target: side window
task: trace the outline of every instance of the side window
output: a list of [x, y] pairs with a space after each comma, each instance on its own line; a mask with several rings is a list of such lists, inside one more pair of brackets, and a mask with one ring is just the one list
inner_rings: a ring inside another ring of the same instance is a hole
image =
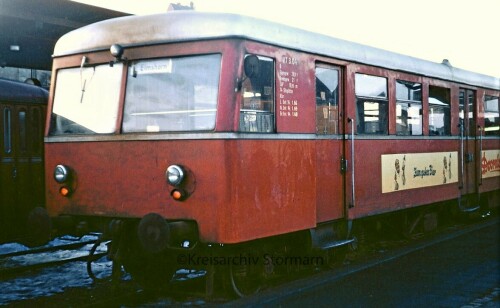
[[275, 113], [274, 85], [275, 67], [273, 59], [261, 56], [247, 55], [245, 59], [245, 70], [247, 74], [242, 82], [242, 105], [240, 109], [240, 120], [239, 129], [243, 132], [251, 132], [270, 133], [275, 131], [275, 122], [274, 111]]
[[451, 133], [450, 90], [446, 88], [444, 88], [433, 86], [429, 86], [429, 134], [432, 136], [437, 136], [450, 135]]
[[422, 85], [419, 83], [397, 80], [396, 83], [396, 96], [397, 100], [396, 105], [396, 135], [422, 135]]
[[11, 119], [11, 111], [8, 107], [3, 110], [3, 126], [4, 152], [7, 154], [11, 153], [12, 149], [12, 134], [11, 130], [12, 126]]
[[484, 100], [484, 122], [485, 120], [484, 129], [486, 135], [491, 135], [500, 136], [500, 127], [499, 104], [499, 97], [485, 95]]
[[31, 115], [32, 120], [30, 124], [31, 124], [31, 131], [32, 133], [31, 144], [33, 151], [36, 154], [40, 154], [41, 150], [41, 146], [43, 138], [42, 133], [41, 117], [41, 113], [39, 108], [33, 108], [32, 111], [32, 117]]
[[355, 81], [356, 104], [357, 114], [357, 130], [358, 134], [388, 134], [388, 118], [387, 120], [388, 110], [387, 79], [386, 78], [362, 74], [355, 74]]
[[316, 134], [338, 134], [338, 128], [339, 96], [339, 70], [331, 68], [316, 67], [315, 75], [316, 87]]
[[20, 151], [22, 152], [26, 152], [27, 150], [27, 129], [26, 112], [24, 109], [23, 111], [19, 111], [18, 115], [19, 121], [18, 123], [19, 127], [19, 143]]

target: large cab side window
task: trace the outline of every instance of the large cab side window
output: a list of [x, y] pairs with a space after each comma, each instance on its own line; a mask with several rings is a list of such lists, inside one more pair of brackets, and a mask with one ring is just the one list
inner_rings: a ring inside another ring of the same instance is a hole
[[245, 60], [245, 76], [241, 84], [242, 102], [240, 109], [240, 118], [239, 131], [246, 132], [271, 133], [275, 131], [275, 100], [274, 95], [275, 91], [274, 86], [275, 67], [273, 59], [265, 57], [252, 55], [246, 55]]
[[357, 134], [377, 134], [384, 135], [388, 134], [388, 102], [387, 79], [383, 77], [374, 76], [356, 73], [355, 78], [356, 108], [357, 112], [356, 116], [357, 130]]

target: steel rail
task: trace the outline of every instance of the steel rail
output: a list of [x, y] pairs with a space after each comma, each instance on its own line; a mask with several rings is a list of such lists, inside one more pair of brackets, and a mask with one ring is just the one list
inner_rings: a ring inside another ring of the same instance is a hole
[[86, 261], [90, 258], [96, 260], [106, 255], [108, 253], [105, 252], [101, 253], [93, 254], [93, 256], [85, 255], [77, 257], [72, 258], [68, 258], [38, 263], [20, 266], [4, 267], [0, 269], [0, 280], [4, 280], [19, 275], [23, 273], [40, 269], [62, 265], [68, 263], [80, 261]]
[[27, 250], [21, 251], [12, 252], [10, 253], [0, 254], [0, 259], [13, 257], [15, 256], [19, 256], [39, 253], [46, 252], [61, 250], [66, 250], [75, 249], [89, 244], [93, 244], [97, 241], [95, 240], [91, 240], [87, 241], [79, 242], [67, 244], [55, 246], [49, 246], [39, 247]]

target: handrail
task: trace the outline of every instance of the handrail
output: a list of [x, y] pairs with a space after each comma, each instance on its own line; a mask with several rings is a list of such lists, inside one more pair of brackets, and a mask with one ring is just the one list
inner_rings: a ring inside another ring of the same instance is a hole
[[350, 208], [356, 207], [355, 206], [356, 202], [355, 189], [355, 162], [354, 141], [354, 119], [350, 118], [348, 118], [348, 122], [352, 123], [351, 124], [351, 159], [352, 163], [350, 164], [352, 165], [351, 172], [351, 201]]
[[479, 158], [478, 156], [479, 164], [479, 181], [478, 186], [482, 185], [483, 178], [482, 173], [481, 162], [483, 150], [483, 130], [481, 126], [479, 125], [478, 124], [479, 136]]
[[461, 163], [460, 176], [460, 184], [459, 188], [462, 189], [464, 186], [464, 158], [465, 160], [464, 153], [464, 126], [463, 119], [460, 119], [459, 127], [460, 129], [460, 154], [461, 160], [460, 158]]

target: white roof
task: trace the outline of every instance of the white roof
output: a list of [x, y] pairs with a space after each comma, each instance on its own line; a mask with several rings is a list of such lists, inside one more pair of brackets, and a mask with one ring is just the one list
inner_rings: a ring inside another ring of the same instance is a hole
[[440, 63], [436, 63], [383, 50], [276, 23], [240, 15], [220, 13], [205, 13], [193, 11], [182, 11], [146, 16], [128, 16], [107, 20], [86, 26], [68, 33], [59, 39], [54, 49], [54, 57], [90, 51], [108, 49], [113, 44], [119, 44], [125, 47], [173, 42], [230, 37], [239, 37], [302, 51], [395, 70], [409, 72], [431, 77], [477, 86], [500, 90], [500, 78], [471, 72]]

